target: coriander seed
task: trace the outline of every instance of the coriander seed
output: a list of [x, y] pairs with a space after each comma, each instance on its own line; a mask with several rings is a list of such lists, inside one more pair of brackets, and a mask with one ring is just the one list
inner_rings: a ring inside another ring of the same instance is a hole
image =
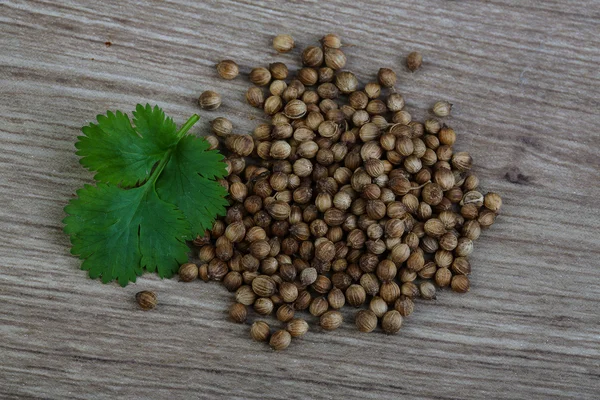
[[355, 319], [355, 323], [357, 327], [360, 332], [368, 333], [373, 331], [377, 326], [378, 319], [376, 315], [370, 310], [360, 310], [356, 315]]
[[275, 350], [284, 350], [290, 345], [292, 337], [288, 331], [284, 330], [278, 330], [270, 336], [269, 345]]
[[485, 195], [483, 205], [488, 209], [496, 213], [498, 213], [502, 205], [502, 201], [501, 197], [497, 194], [492, 192], [490, 192]]
[[435, 287], [431, 282], [427, 281], [426, 282], [422, 282], [419, 287], [421, 296], [424, 299], [430, 300], [431, 299], [436, 299], [436, 294], [435, 296], [436, 291]]
[[247, 316], [247, 311], [246, 306], [240, 303], [235, 303], [230, 307], [229, 314], [232, 320], [239, 323], [242, 323], [246, 320]]
[[202, 93], [199, 98], [199, 104], [202, 109], [209, 110], [216, 110], [221, 104], [221, 98], [219, 94], [211, 90], [207, 90]]
[[306, 334], [309, 329], [308, 323], [303, 319], [296, 318], [288, 322], [286, 329], [292, 337], [300, 337]]
[[282, 53], [287, 53], [295, 47], [295, 42], [291, 35], [287, 34], [281, 34], [274, 37], [273, 42], [273, 47], [277, 52]]
[[399, 331], [401, 327], [402, 323], [402, 316], [398, 311], [394, 309], [387, 312], [383, 315], [382, 320], [382, 328], [385, 333], [389, 334], [393, 334]]
[[345, 297], [346, 295], [346, 301], [352, 306], [357, 307], [363, 304], [366, 300], [366, 293], [365, 289], [360, 285], [354, 284], [346, 289]]
[[289, 304], [283, 304], [277, 309], [276, 314], [277, 319], [282, 322], [287, 322], [292, 320], [294, 316], [295, 312], [293, 305]]
[[339, 49], [341, 46], [341, 40], [339, 36], [335, 34], [326, 34], [321, 40], [322, 45], [327, 48]]
[[347, 60], [345, 55], [340, 49], [327, 47], [324, 51], [324, 59], [326, 66], [334, 70], [338, 70], [344, 68]]
[[233, 123], [228, 119], [223, 117], [219, 117], [211, 121], [211, 127], [212, 131], [216, 136], [221, 137], [225, 137], [232, 133], [233, 127]]
[[239, 73], [239, 68], [237, 64], [232, 60], [223, 60], [216, 65], [217, 73], [223, 78], [229, 80], [236, 78]]
[[155, 308], [157, 304], [157, 297], [155, 293], [150, 291], [141, 291], [136, 293], [135, 297], [137, 302], [141, 309], [146, 310], [150, 310]]
[[271, 63], [269, 66], [269, 70], [271, 73], [273, 79], [282, 80], [286, 79], [288, 76], [289, 71], [288, 70], [287, 66], [283, 63], [279, 62], [274, 62], [276, 63]]
[[452, 277], [451, 283], [451, 287], [453, 291], [460, 293], [465, 293], [469, 290], [470, 286], [469, 278], [465, 275], [456, 275]]
[[266, 322], [262, 321], [255, 321], [252, 325], [250, 329], [250, 334], [252, 338], [256, 341], [263, 342], [267, 341], [270, 335], [270, 327]]
[[251, 82], [258, 86], [264, 86], [268, 84], [271, 80], [271, 75], [270, 71], [266, 68], [262, 67], [258, 67], [252, 69], [249, 75], [249, 78]]
[[388, 68], [380, 68], [378, 72], [378, 80], [381, 86], [383, 86], [389, 88], [393, 87], [396, 83], [397, 79], [396, 73], [392, 70]]
[[254, 310], [259, 314], [262, 315], [269, 315], [273, 312], [274, 308], [274, 304], [272, 300], [270, 298], [266, 297], [261, 297], [257, 299], [256, 299], [253, 305]]
[[336, 287], [333, 287], [329, 292], [327, 296], [327, 299], [330, 306], [334, 309], [339, 309], [343, 307], [345, 303], [345, 296], [342, 290]]
[[434, 105], [432, 109], [433, 112], [436, 116], [441, 117], [445, 117], [449, 115], [450, 115], [452, 104], [446, 101], [439, 101], [434, 104]]
[[311, 314], [318, 317], [323, 315], [328, 310], [329, 306], [327, 299], [323, 297], [318, 297], [314, 299], [313, 299], [311, 303], [310, 302], [309, 310], [310, 314]]
[[199, 278], [203, 280], [204, 282], [208, 282], [210, 279], [208, 275], [208, 268], [207, 264], [204, 264], [199, 267]]
[[401, 316], [406, 317], [410, 315], [414, 310], [414, 303], [411, 298], [403, 295], [398, 298], [394, 304], [394, 308], [399, 312]]
[[185, 263], [180, 266], [179, 271], [180, 280], [184, 282], [190, 282], [198, 278], [198, 267], [196, 264], [190, 263]]
[[302, 63], [309, 67], [320, 67], [323, 62], [324, 57], [322, 49], [318, 47], [312, 46], [308, 46], [310, 47], [305, 48], [301, 55]]
[[247, 90], [246, 95], [246, 101], [253, 107], [259, 108], [263, 107], [265, 101], [264, 99], [264, 95], [262, 89], [258, 87], [252, 87]]
[[320, 320], [320, 326], [325, 330], [333, 330], [337, 329], [341, 325], [343, 321], [343, 317], [341, 313], [337, 311], [328, 311], [321, 315]]
[[378, 296], [374, 296], [371, 300], [369, 304], [369, 310], [373, 312], [376, 317], [381, 318], [388, 310], [388, 306], [387, 302], [380, 297]]
[[420, 68], [422, 64], [422, 56], [420, 52], [414, 51], [409, 54], [406, 61], [408, 69], [412, 72], [413, 72]]
[[442, 287], [446, 287], [450, 285], [452, 277], [452, 274], [448, 268], [441, 268], [439, 269], [438, 269], [435, 275], [435, 281], [437, 286]]

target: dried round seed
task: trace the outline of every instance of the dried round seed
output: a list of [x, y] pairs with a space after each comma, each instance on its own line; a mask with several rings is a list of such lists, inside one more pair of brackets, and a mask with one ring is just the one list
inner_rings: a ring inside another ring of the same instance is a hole
[[289, 321], [286, 327], [286, 329], [290, 334], [293, 337], [300, 337], [304, 335], [308, 331], [309, 327], [308, 323], [303, 319], [296, 318]]
[[230, 307], [229, 312], [229, 314], [232, 320], [239, 323], [243, 323], [246, 320], [247, 316], [247, 311], [246, 306], [240, 303], [235, 303]]
[[433, 112], [436, 116], [441, 117], [445, 117], [449, 115], [451, 111], [452, 106], [453, 105], [446, 101], [439, 101], [434, 104], [433, 108]]
[[180, 266], [179, 270], [179, 274], [181, 281], [185, 282], [189, 282], [194, 280], [198, 278], [198, 273], [199, 273], [197, 265], [192, 263], [185, 263]]
[[408, 69], [413, 72], [420, 68], [422, 64], [422, 60], [423, 60], [421, 53], [414, 51], [416, 52], [411, 52], [407, 57], [407, 61], [406, 59]]
[[201, 108], [208, 110], [216, 110], [221, 104], [221, 97], [218, 93], [208, 90], [203, 92], [200, 96], [198, 101]]
[[229, 80], [236, 78], [239, 73], [239, 68], [237, 64], [232, 60], [223, 60], [217, 64], [216, 68], [219, 75], [223, 78]]
[[328, 330], [334, 330], [340, 327], [343, 321], [343, 317], [341, 313], [337, 311], [328, 311], [321, 315], [320, 320], [320, 325], [323, 329]]
[[291, 35], [287, 34], [281, 34], [274, 37], [273, 42], [273, 47], [277, 52], [284, 53], [288, 52], [294, 48], [295, 44], [294, 40]]
[[149, 310], [155, 308], [157, 304], [157, 297], [155, 293], [150, 291], [141, 291], [136, 293], [135, 297], [137, 302], [141, 309], [145, 310]]
[[270, 335], [270, 328], [268, 324], [263, 321], [255, 321], [252, 325], [250, 330], [250, 334], [252, 338], [256, 341], [260, 341], [264, 342], [267, 341]]
[[269, 345], [275, 350], [284, 350], [290, 345], [292, 337], [288, 331], [284, 330], [278, 330], [270, 336]]
[[402, 316], [398, 311], [394, 309], [385, 313], [382, 318], [382, 328], [385, 333], [389, 334], [393, 334], [399, 331], [401, 327], [402, 323]]
[[367, 333], [373, 331], [377, 326], [378, 319], [374, 312], [370, 310], [360, 310], [356, 315], [355, 319], [355, 323], [359, 331]]

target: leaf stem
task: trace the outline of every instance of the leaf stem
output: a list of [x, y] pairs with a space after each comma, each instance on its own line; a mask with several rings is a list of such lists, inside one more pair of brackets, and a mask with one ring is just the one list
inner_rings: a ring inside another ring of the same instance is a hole
[[180, 129], [177, 133], [176, 136], [177, 134], [178, 139], [181, 139], [189, 130], [200, 118], [197, 114], [193, 114], [188, 120]]
[[[153, 188], [157, 179], [166, 165], [169, 161], [174, 148], [171, 148], [165, 155], [158, 165], [157, 165], [152, 174], [146, 183], [151, 181]], [[180, 129], [176, 134], [178, 141], [183, 137], [200, 118], [197, 114], [193, 114], [187, 121]]]

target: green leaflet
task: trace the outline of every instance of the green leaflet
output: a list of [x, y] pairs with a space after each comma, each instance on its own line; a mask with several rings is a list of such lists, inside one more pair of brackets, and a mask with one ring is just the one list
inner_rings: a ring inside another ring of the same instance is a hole
[[137, 105], [132, 125], [126, 114], [117, 111], [97, 118], [98, 123], [82, 128], [83, 133], [76, 145], [83, 165], [96, 173], [97, 186], [85, 185], [65, 208], [65, 231], [70, 237], [73, 246], [71, 252], [83, 259], [81, 269], [88, 270], [91, 278], [100, 278], [105, 283], [116, 280], [123, 286], [142, 274], [143, 270], [156, 271], [162, 277], [170, 277], [187, 258], [188, 246], [184, 243], [211, 227], [217, 215], [224, 215], [227, 191], [215, 181], [226, 173], [222, 155], [216, 151], [210, 151], [206, 140], [184, 135], [199, 118], [194, 115], [178, 132], [172, 120], [166, 117], [160, 108]]
[[191, 225], [192, 239], [199, 235], [203, 235], [204, 231], [212, 227], [212, 221], [207, 221], [204, 215], [221, 215], [228, 203], [225, 197], [228, 193], [221, 185], [213, 189], [214, 181], [210, 180], [226, 175], [225, 164], [220, 161], [224, 158], [217, 152], [207, 152], [203, 158], [196, 155], [204, 153], [208, 150], [209, 145], [205, 140], [190, 136], [186, 136], [180, 141], [157, 182], [156, 187], [158, 193], [161, 198], [178, 206], [185, 214]]
[[89, 272], [91, 278], [101, 277], [102, 282], [106, 283], [116, 279], [123, 287], [142, 273], [142, 268], [152, 271], [157, 271], [161, 277], [170, 277], [187, 258], [188, 248], [184, 240], [190, 237], [189, 224], [185, 220], [184, 214], [173, 205], [160, 199], [150, 181], [142, 187], [126, 190], [107, 184], [100, 183], [96, 186], [87, 185], [77, 192], [78, 198], [72, 200], [65, 209], [69, 216], [65, 218], [65, 232], [71, 236], [73, 246], [71, 252], [84, 260], [81, 267]]
[[178, 141], [176, 126], [170, 118], [166, 118], [162, 110], [156, 106], [152, 109], [149, 105], [145, 107], [138, 105], [134, 114], [135, 129], [131, 124], [128, 116], [120, 111], [113, 113], [109, 111], [106, 116], [100, 114], [97, 118], [98, 124], [91, 124], [81, 129], [85, 136], [78, 137], [79, 141], [75, 145], [78, 150], [76, 154], [82, 157], [80, 161], [82, 165], [92, 171], [98, 171], [94, 178], [98, 181], [116, 184], [121, 184], [125, 187], [131, 187], [148, 179], [154, 165], [165, 157], [167, 153]]

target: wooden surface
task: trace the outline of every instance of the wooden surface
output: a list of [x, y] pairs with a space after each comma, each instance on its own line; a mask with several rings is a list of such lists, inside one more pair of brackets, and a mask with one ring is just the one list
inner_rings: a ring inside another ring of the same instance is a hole
[[[399, 1], [350, 2], [166, 1], [145, 2], [97, 1], [2, 0], [0, 8], [0, 398], [104, 399], [193, 398], [297, 399], [301, 398], [594, 399], [600, 398], [600, 248], [600, 161], [598, 148], [600, 119], [600, 3], [596, 1]], [[227, 321], [226, 312], [232, 297], [221, 285], [160, 280], [150, 273], [125, 288], [89, 279], [69, 250], [68, 237], [62, 233], [63, 208], [76, 189], [91, 180], [91, 174], [80, 166], [73, 147], [80, 128], [108, 109], [132, 110], [136, 103], [157, 103], [181, 125], [195, 111], [203, 117], [193, 133], [206, 133], [209, 120], [221, 114], [234, 120], [238, 132], [249, 132], [263, 117], [242, 100], [249, 83], [243, 75], [231, 82], [216, 79], [215, 62], [226, 57], [237, 60], [245, 74], [253, 67], [280, 59], [296, 69], [299, 51], [277, 56], [270, 44], [274, 34], [290, 32], [300, 46], [312, 44], [325, 33], [338, 32], [347, 44], [348, 66], [365, 84], [380, 66], [390, 66], [399, 72], [398, 90], [405, 95], [412, 114], [422, 119], [435, 101], [448, 98], [455, 106], [449, 122], [459, 133], [458, 149], [471, 151], [483, 189], [501, 192], [506, 206], [497, 222], [475, 245], [471, 292], [462, 296], [444, 290], [435, 301], [420, 301], [398, 335], [359, 334], [350, 321], [332, 334], [314, 330], [280, 354], [250, 340], [247, 327]], [[195, 105], [200, 91], [216, 89], [225, 99], [218, 112], [204, 112]], [[135, 307], [133, 294], [142, 289], [157, 290], [161, 305], [150, 313]], [[404, 57], [413, 49], [424, 52], [423, 69], [412, 75], [404, 68]]]

